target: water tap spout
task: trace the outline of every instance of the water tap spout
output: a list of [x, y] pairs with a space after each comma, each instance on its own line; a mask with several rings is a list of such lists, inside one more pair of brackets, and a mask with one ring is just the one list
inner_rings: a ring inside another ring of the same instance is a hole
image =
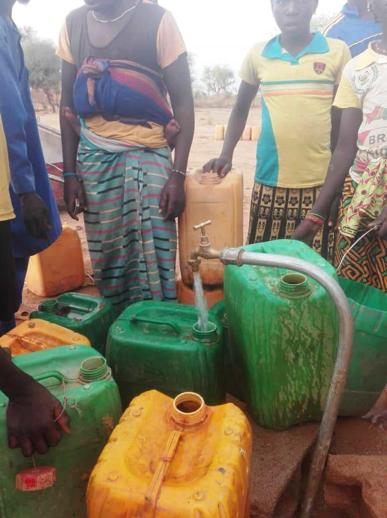
[[191, 253], [191, 258], [189, 262], [193, 272], [198, 272], [200, 267], [201, 259], [205, 259], [209, 260], [214, 259], [219, 259], [220, 255], [220, 251], [212, 248], [210, 240], [206, 232], [206, 227], [212, 224], [210, 220], [202, 223], [198, 225], [194, 226], [194, 230], [200, 230], [201, 234], [199, 246]]

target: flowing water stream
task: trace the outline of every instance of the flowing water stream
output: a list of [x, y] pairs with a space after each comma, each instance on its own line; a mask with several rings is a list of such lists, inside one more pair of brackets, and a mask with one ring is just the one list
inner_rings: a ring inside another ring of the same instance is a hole
[[203, 332], [207, 332], [209, 327], [208, 305], [206, 299], [204, 295], [204, 291], [201, 277], [199, 272], [193, 272], [194, 280], [195, 305], [198, 311], [198, 324], [199, 330]]

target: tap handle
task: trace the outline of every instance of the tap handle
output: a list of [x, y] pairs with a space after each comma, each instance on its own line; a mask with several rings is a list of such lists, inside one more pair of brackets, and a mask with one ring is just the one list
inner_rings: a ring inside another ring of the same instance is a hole
[[200, 230], [202, 235], [202, 236], [206, 236], [206, 227], [212, 224], [212, 221], [210, 220], [203, 222], [193, 227], [195, 231], [196, 230]]

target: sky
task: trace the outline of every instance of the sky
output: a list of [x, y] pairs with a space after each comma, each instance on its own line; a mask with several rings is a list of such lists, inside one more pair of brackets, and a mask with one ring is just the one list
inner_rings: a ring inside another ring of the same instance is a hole
[[[238, 70], [243, 58], [253, 44], [267, 39], [276, 33], [276, 27], [271, 15], [270, 0], [159, 0], [159, 4], [173, 12], [183, 34], [188, 49], [193, 55], [197, 69], [201, 70], [206, 66], [210, 66], [218, 64], [231, 66], [234, 70]], [[71, 10], [83, 4], [83, 0], [31, 0], [28, 6], [17, 5], [14, 12], [15, 20], [19, 27], [30, 26], [36, 29], [40, 36], [56, 41], [58, 33], [67, 13]], [[334, 15], [344, 2], [337, 0], [320, 0], [319, 13], [330, 14]]]

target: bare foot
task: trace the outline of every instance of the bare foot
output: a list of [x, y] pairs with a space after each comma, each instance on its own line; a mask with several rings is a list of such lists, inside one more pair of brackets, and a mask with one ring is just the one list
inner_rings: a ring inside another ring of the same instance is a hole
[[381, 396], [373, 408], [364, 418], [369, 420], [375, 425], [384, 430], [387, 430], [387, 386], [383, 392]]

